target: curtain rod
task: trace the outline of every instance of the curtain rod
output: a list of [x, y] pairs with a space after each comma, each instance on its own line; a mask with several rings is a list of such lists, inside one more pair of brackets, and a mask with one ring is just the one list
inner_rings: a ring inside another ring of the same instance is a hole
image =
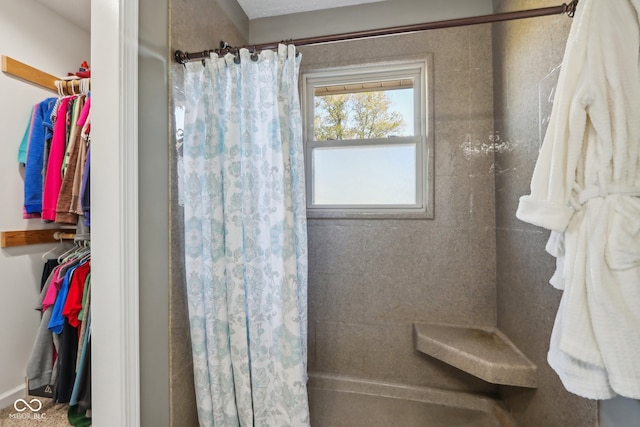
[[[360, 31], [324, 36], [310, 37], [287, 41], [244, 46], [256, 50], [276, 49], [279, 43], [289, 43], [298, 46], [302, 46], [336, 42], [373, 37], [399, 34], [454, 27], [497, 22], [552, 15], [566, 14], [570, 17], [573, 17], [579, 0], [574, 0], [570, 3], [557, 6], [487, 15], [417, 24], [380, 29]], [[225, 42], [221, 42], [219, 49], [190, 53], [177, 50], [174, 55], [176, 62], [183, 64], [187, 62], [208, 58], [213, 53], [236, 51], [241, 48], [229, 47]]]

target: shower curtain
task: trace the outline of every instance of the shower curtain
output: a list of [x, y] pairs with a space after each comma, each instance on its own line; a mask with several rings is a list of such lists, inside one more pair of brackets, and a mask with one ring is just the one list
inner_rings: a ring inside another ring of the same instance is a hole
[[299, 56], [294, 46], [280, 45], [277, 52], [268, 50], [255, 55], [242, 48], [237, 56], [230, 54], [184, 65], [185, 103], [183, 153], [180, 166], [180, 197], [184, 208], [186, 280], [198, 414], [201, 426], [309, 426], [309, 417], [306, 384], [307, 314], [307, 245], [301, 114], [298, 95]]

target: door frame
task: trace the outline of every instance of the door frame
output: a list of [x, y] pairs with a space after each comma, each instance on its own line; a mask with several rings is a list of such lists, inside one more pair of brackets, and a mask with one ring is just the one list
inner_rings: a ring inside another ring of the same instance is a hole
[[91, 157], [92, 233], [92, 413], [95, 427], [138, 427], [140, 423], [139, 257], [138, 224], [139, 219], [138, 204], [138, 24], [139, 0], [91, 0], [91, 17], [92, 96], [97, 101], [92, 104]]

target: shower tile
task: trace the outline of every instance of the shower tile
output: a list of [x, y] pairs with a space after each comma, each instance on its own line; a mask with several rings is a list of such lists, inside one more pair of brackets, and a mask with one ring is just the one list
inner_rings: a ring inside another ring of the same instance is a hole
[[307, 352], [307, 372], [317, 370], [316, 353], [317, 346], [316, 345], [316, 322], [309, 318], [308, 323], [308, 329]]
[[[548, 366], [546, 358], [558, 303], [550, 303], [548, 307], [544, 307], [537, 304], [532, 304], [525, 299], [518, 299], [514, 292], [509, 292], [508, 296], [512, 302], [514, 313], [517, 309], [517, 316], [510, 312], [500, 317], [501, 330], [509, 337], [520, 350], [538, 366]], [[528, 328], [531, 323], [536, 325], [535, 330]], [[555, 299], [559, 299], [559, 292]]]
[[181, 427], [199, 426], [197, 412], [195, 405], [195, 391], [192, 367], [188, 365], [180, 374], [171, 378], [170, 421], [170, 426]]
[[175, 327], [170, 330], [171, 334], [170, 338], [172, 345], [170, 351], [170, 370], [171, 380], [172, 378], [184, 375], [184, 372], [187, 367], [191, 368], [193, 363], [191, 345], [190, 331], [188, 327]]
[[170, 299], [169, 306], [170, 326], [173, 328], [184, 328], [189, 326], [188, 309], [186, 292], [184, 282], [181, 280], [172, 280], [170, 284]]
[[530, 299], [532, 294], [552, 289], [548, 282], [555, 269], [555, 259], [544, 250], [549, 234], [548, 232], [540, 230], [534, 231], [515, 229], [499, 228], [497, 234], [497, 243], [498, 263], [500, 272], [499, 279], [502, 286], [518, 290]]
[[215, 48], [218, 40], [222, 37], [233, 46], [244, 45], [246, 41], [228, 16], [216, 2], [210, 2], [202, 0], [198, 0], [190, 2], [188, 7], [184, 7], [184, 2], [170, 1], [170, 33], [171, 39], [169, 45], [176, 48], [192, 52]]
[[438, 68], [435, 69], [439, 70], [434, 72], [434, 78], [435, 92], [434, 96], [435, 112], [435, 121], [467, 120], [469, 117], [469, 111], [470, 91], [469, 84], [470, 74], [468, 70], [456, 71], [442, 71]]
[[473, 120], [486, 119], [493, 120], [493, 76], [490, 70], [484, 70], [472, 69], [470, 72], [470, 79], [469, 83], [470, 87], [469, 117]]
[[363, 373], [365, 377], [374, 378], [391, 381], [400, 381], [405, 379], [405, 375], [407, 365], [413, 362], [414, 352], [414, 346], [412, 336], [412, 327], [410, 321], [403, 324], [393, 325], [377, 325], [364, 328], [364, 340], [362, 349], [364, 356], [364, 369]]
[[492, 118], [484, 118], [480, 117], [469, 121], [469, 130], [468, 147], [465, 153], [469, 161], [468, 172], [470, 176], [484, 176], [492, 178], [491, 189], [496, 184], [492, 181], [495, 179], [495, 164], [496, 152], [502, 152], [504, 147], [495, 141], [499, 138], [494, 130], [494, 124]]
[[477, 225], [470, 230], [469, 247], [471, 255], [469, 264], [472, 271], [471, 275], [476, 281], [487, 283], [486, 287], [492, 292], [493, 307], [495, 308], [495, 291], [496, 269], [495, 255], [496, 253], [496, 242], [495, 229], [488, 221], [486, 226], [477, 221]]
[[351, 323], [362, 322], [364, 308], [362, 303], [365, 292], [365, 285], [362, 275], [342, 274], [310, 273], [309, 278], [308, 289], [309, 297], [309, 318], [318, 321], [351, 322]]
[[378, 275], [399, 276], [408, 281], [418, 281], [426, 272], [424, 266], [433, 250], [432, 243], [428, 240], [429, 230], [434, 227], [432, 221], [412, 221], [410, 222], [401, 222], [397, 224], [383, 223], [376, 223], [367, 229], [370, 239], [366, 249], [370, 267], [364, 274], [369, 284]]
[[362, 274], [368, 270], [369, 265], [365, 250], [369, 241], [367, 230], [361, 227], [353, 227], [324, 223], [308, 225], [308, 246], [309, 272], [330, 273]]
[[435, 194], [434, 207], [435, 211], [434, 216], [435, 224], [439, 227], [453, 227], [464, 228], [469, 226], [470, 214], [470, 198], [469, 175], [467, 174], [440, 176], [435, 176]]
[[316, 367], [319, 371], [358, 376], [362, 373], [364, 366], [364, 354], [362, 350], [364, 341], [364, 325], [360, 324], [341, 323], [333, 322], [316, 322]]
[[425, 260], [428, 273], [425, 279], [432, 281], [442, 280], [442, 282], [449, 283], [456, 281], [465, 282], [467, 277], [464, 271], [470, 255], [468, 246], [469, 238], [469, 229], [466, 222], [464, 227], [450, 226], [448, 225], [444, 226], [440, 225], [429, 230], [425, 237], [430, 251], [429, 257]]
[[467, 137], [470, 133], [469, 121], [453, 120], [442, 120], [436, 122], [434, 127], [435, 131], [434, 148], [435, 154], [435, 170], [436, 180], [440, 176], [447, 176], [469, 170], [469, 159], [466, 154], [467, 152], [468, 139]]
[[410, 281], [401, 276], [392, 276], [384, 274], [367, 276], [366, 292], [363, 299], [365, 323], [383, 326], [405, 324], [430, 312], [429, 307], [420, 305], [416, 296], [420, 289], [424, 286], [424, 282]]
[[416, 39], [424, 42], [423, 49], [434, 53], [434, 69], [439, 72], [464, 71], [469, 69], [469, 28], [459, 27], [430, 31], [415, 35]]
[[493, 68], [492, 27], [491, 25], [475, 25], [469, 27], [469, 68], [473, 70], [479, 70], [492, 73]]
[[[495, 179], [493, 174], [488, 173], [470, 174], [470, 216], [471, 226], [476, 227], [495, 227], [495, 194], [494, 187]], [[492, 240], [495, 241], [495, 236]]]

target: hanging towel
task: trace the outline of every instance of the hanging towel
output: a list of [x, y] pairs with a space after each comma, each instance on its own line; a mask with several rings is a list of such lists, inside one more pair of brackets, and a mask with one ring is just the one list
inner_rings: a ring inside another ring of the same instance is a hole
[[605, 399], [620, 395], [636, 399], [640, 398], [640, 276], [640, 102], [640, 32], [639, 21], [640, 0], [581, 0], [568, 39], [549, 125], [533, 175], [530, 194], [521, 198], [516, 216], [521, 220], [553, 230], [546, 249], [557, 258], [557, 270], [550, 282], [563, 293], [553, 330], [548, 360], [568, 390], [586, 398]]

